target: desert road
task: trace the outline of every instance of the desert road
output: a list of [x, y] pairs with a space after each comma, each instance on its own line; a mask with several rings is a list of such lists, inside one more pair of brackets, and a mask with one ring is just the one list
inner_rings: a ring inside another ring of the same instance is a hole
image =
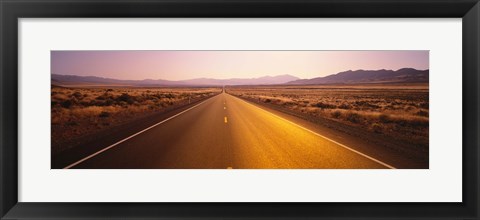
[[323, 136], [298, 124], [241, 99], [226, 93], [222, 93], [195, 105], [181, 112], [101, 149], [65, 167], [72, 168], [88, 169], [92, 168], [107, 169], [125, 168], [134, 169], [156, 169], [169, 168], [192, 169], [198, 168], [207, 169], [301, 168], [305, 169], [316, 168], [374, 168], [387, 169], [395, 167], [340, 143]]

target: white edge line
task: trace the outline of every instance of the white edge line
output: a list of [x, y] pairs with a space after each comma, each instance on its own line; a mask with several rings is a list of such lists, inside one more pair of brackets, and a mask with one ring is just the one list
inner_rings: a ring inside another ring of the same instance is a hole
[[200, 103], [170, 117], [166, 119], [140, 131], [132, 135], [113, 144], [88, 156], [82, 159], [63, 168], [64, 169], [68, 169], [73, 167], [95, 156], [124, 142], [148, 130], [159, 125], [172, 119], [196, 107], [200, 105], [209, 100], [210, 100], [210, 98], [206, 100], [205, 100]]
[[266, 110], [244, 100], [235, 96], [231, 95], [231, 96], [236, 98], [246, 103], [262, 110], [278, 118], [283, 120], [296, 126], [312, 133], [327, 140], [353, 152], [365, 157], [373, 161], [378, 163], [391, 169], [396, 169], [395, 167], [388, 164], [372, 157], [344, 145], [340, 143], [329, 138], [319, 134], [311, 130], [286, 119]]

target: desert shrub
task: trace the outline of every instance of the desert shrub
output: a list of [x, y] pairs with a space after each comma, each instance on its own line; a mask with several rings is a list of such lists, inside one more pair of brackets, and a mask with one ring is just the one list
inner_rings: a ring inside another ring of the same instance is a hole
[[52, 96], [52, 100], [55, 100], [64, 101], [69, 99], [69, 97], [65, 95], [64, 94], [59, 92]]
[[381, 124], [377, 123], [373, 123], [371, 126], [372, 130], [377, 133], [382, 133], [382, 131], [383, 129]]
[[82, 101], [80, 102], [79, 103], [79, 104], [85, 107], [92, 105], [91, 104], [91, 100], [90, 102], [88, 101]]
[[75, 126], [79, 125], [79, 123], [75, 121], [69, 121], [65, 123], [65, 125], [70, 126]]
[[127, 103], [129, 104], [133, 104], [135, 100], [134, 101], [134, 97], [129, 95], [128, 93], [122, 93], [117, 99], [118, 101], [122, 101]]
[[405, 120], [404, 125], [414, 127], [427, 127], [429, 126], [429, 122], [427, 118], [419, 117], [413, 117], [408, 120]]
[[163, 96], [166, 98], [175, 98], [175, 95], [171, 93], [168, 93]]
[[142, 103], [143, 102], [146, 100], [147, 100], [149, 99], [143, 96], [135, 96], [134, 99], [134, 101]]
[[429, 103], [427, 102], [423, 102], [419, 104], [419, 106], [420, 108], [429, 109]]
[[86, 105], [84, 106], [102, 106], [103, 104], [103, 102], [98, 100], [92, 100]]
[[78, 92], [75, 92], [71, 95], [74, 97], [78, 99], [79, 98], [83, 98], [83, 96], [80, 92], [76, 91]]
[[387, 123], [391, 122], [391, 119], [389, 115], [385, 114], [381, 113], [383, 114], [380, 114], [378, 117], [379, 121], [383, 123]]
[[353, 123], [360, 123], [362, 118], [361, 117], [358, 113], [354, 113], [351, 112], [347, 113], [346, 118], [349, 121]]
[[337, 108], [335, 107], [337, 106], [333, 105], [327, 103], [319, 102], [315, 104], [314, 103], [314, 107], [316, 107], [324, 109], [332, 109]]
[[108, 99], [104, 101], [104, 105], [106, 106], [110, 106], [114, 104], [114, 100], [110, 99]]
[[269, 99], [265, 99], [264, 101], [265, 103], [269, 103], [273, 100]]
[[373, 104], [368, 101], [355, 101], [354, 103], [355, 105], [367, 108], [381, 108], [377, 105]]
[[389, 110], [394, 110], [397, 108], [395, 106], [391, 104], [388, 104], [384, 106], [384, 109]]
[[125, 108], [128, 107], [128, 103], [123, 101], [118, 101], [116, 104], [120, 106]]
[[167, 106], [168, 105], [164, 102], [157, 102], [157, 106], [159, 107], [163, 107], [162, 108]]
[[406, 112], [407, 111], [411, 111], [415, 109], [415, 108], [411, 106], [408, 106], [404, 108]]
[[428, 111], [420, 110], [417, 112], [416, 111], [416, 115], [420, 116], [427, 117], [429, 116], [429, 112]]
[[338, 106], [338, 108], [343, 109], [351, 109], [351, 106], [345, 103], [342, 103], [342, 104]]
[[66, 100], [62, 102], [61, 101], [61, 106], [64, 108], [70, 108], [73, 104], [72, 100]]
[[296, 106], [298, 105], [294, 102], [290, 102], [288, 101], [281, 104], [284, 106]]
[[105, 111], [102, 111], [99, 115], [99, 117], [104, 118], [105, 118], [110, 116], [110, 113]]
[[108, 98], [110, 96], [106, 93], [103, 94], [95, 98], [97, 100], [104, 100]]
[[337, 118], [338, 119], [342, 114], [340, 111], [336, 110], [337, 111], [333, 111], [331, 114], [333, 118]]

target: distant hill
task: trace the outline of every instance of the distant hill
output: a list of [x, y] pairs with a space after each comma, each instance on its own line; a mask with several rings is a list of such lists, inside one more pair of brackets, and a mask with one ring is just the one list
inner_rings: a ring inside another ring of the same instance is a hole
[[159, 79], [129, 80], [122, 80], [107, 78], [92, 76], [62, 75], [52, 73], [51, 78], [52, 85], [64, 86], [73, 85], [96, 85], [119, 86], [212, 86], [235, 85], [262, 85], [283, 84], [292, 81], [298, 80], [300, 78], [289, 75], [267, 76], [256, 78], [243, 78], [221, 79], [202, 78], [176, 81], [172, 81]]
[[280, 84], [301, 85], [324, 84], [345, 84], [368, 83], [408, 83], [429, 82], [429, 70], [419, 70], [411, 68], [403, 68], [395, 71], [382, 69], [380, 70], [350, 70], [327, 76], [308, 79], [303, 79], [290, 75], [267, 76], [256, 78], [238, 78], [224, 79], [202, 78], [174, 81], [159, 79], [129, 80], [123, 80], [91, 76], [64, 75], [52, 74], [51, 79], [52, 85], [62, 86], [77, 85], [127, 86], [212, 86], [235, 85], [269, 85]]
[[357, 70], [353, 71], [351, 70], [323, 77], [319, 77], [310, 79], [304, 79], [292, 81], [286, 84], [299, 85], [324, 84], [343, 84], [366, 83], [406, 83], [429, 82], [429, 70], [418, 70], [411, 68], [403, 68], [396, 71], [383, 69], [379, 70]]
[[92, 76], [63, 75], [53, 74], [52, 73], [51, 78], [52, 84], [59, 85], [72, 85], [85, 84], [96, 85], [94, 84], [103, 85], [132, 85], [130, 86], [137, 85], [161, 85], [178, 84], [174, 81], [160, 80], [153, 80], [149, 79], [141, 80], [122, 80], [107, 78]]
[[200, 79], [183, 80], [182, 82], [186, 84], [197, 85], [264, 85], [281, 84], [292, 81], [298, 80], [299, 78], [294, 76], [288, 75], [280, 75], [276, 76], [267, 76], [256, 78], [241, 78], [221, 79], [199, 78]]

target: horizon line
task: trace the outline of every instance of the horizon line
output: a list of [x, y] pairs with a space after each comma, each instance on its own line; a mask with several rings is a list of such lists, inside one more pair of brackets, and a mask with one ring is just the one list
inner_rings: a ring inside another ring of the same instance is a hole
[[172, 80], [160, 78], [155, 79], [151, 78], [137, 79], [122, 79], [105, 77], [101, 76], [89, 75], [84, 76], [72, 74], [63, 74], [51, 73], [50, 75], [72, 76], [83, 77], [96, 77], [98, 78], [109, 79], [127, 81], [134, 81], [155, 80], [162, 80], [176, 82], [188, 80], [203, 79], [223, 80], [242, 79], [256, 79], [264, 77], [269, 77], [288, 76], [292, 76], [297, 78], [300, 80], [305, 80], [317, 78], [322, 78], [338, 74], [340, 73], [352, 71], [352, 72], [357, 71], [378, 71], [382, 70], [391, 71], [397, 71], [403, 69], [413, 69], [421, 71], [429, 70], [429, 68], [425, 69], [418, 69], [410, 67], [405, 67], [394, 70], [382, 68], [383, 69], [357, 69], [353, 70], [351, 69], [338, 72], [323, 76], [321, 76], [310, 78], [301, 78], [291, 74], [270, 75], [266, 75], [258, 77], [253, 77], [243, 78], [239, 77], [225, 78], [210, 78], [204, 77], [192, 78], [176, 80]]

